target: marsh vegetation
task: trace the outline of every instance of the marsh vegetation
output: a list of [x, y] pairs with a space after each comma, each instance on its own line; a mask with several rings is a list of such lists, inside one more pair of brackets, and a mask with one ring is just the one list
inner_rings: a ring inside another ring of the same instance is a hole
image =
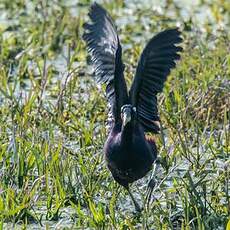
[[159, 152], [159, 161], [155, 173], [155, 187], [148, 206], [146, 205], [145, 196], [150, 173], [143, 179], [133, 184], [131, 188], [136, 198], [144, 207], [143, 213], [135, 215], [129, 195], [115, 183], [105, 165], [103, 157], [103, 144], [106, 137], [106, 103], [102, 89], [98, 88], [92, 78], [84, 42], [81, 37], [83, 32], [82, 26], [86, 19], [90, 1], [76, 0], [71, 1], [39, 0], [0, 0], [0, 229], [65, 229], [216, 229], [225, 229], [230, 215], [230, 155], [229, 151], [230, 65], [230, 3], [226, 0], [204, 0], [188, 1], [184, 0], [144, 1], [132, 0], [99, 1], [112, 15], [116, 22], [124, 52], [123, 59], [126, 66], [125, 73], [126, 80], [130, 85], [139, 56], [146, 42], [155, 34], [163, 29], [178, 26], [181, 30], [184, 38], [182, 58], [176, 69], [172, 71], [159, 100], [159, 105], [162, 127], [161, 135], [155, 136]]

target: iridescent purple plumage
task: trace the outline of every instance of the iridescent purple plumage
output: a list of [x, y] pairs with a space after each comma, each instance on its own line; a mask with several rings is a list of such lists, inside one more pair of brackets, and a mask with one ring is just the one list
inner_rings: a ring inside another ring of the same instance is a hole
[[110, 132], [104, 147], [106, 161], [109, 169], [116, 181], [127, 189], [131, 196], [137, 210], [140, 211], [140, 208], [129, 190], [129, 184], [145, 176], [150, 169], [157, 156], [157, 149], [154, 140], [146, 137], [145, 133], [159, 133], [159, 118], [157, 106], [157, 94], [162, 92], [164, 84], [171, 69], [175, 67], [175, 61], [180, 59], [178, 52], [182, 51], [182, 47], [175, 45], [183, 42], [178, 29], [169, 29], [162, 32], [153, 37], [148, 43], [141, 55], [133, 82], [128, 93], [124, 76], [124, 65], [122, 61], [122, 50], [115, 26], [111, 18], [104, 8], [95, 3], [91, 6], [89, 14], [90, 22], [85, 24], [85, 32], [83, 36], [89, 52], [98, 82], [106, 85], [106, 95], [110, 110]]

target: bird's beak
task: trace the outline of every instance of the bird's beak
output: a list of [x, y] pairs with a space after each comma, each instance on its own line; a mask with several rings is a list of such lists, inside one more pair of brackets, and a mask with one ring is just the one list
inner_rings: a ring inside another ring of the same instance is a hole
[[123, 126], [125, 127], [127, 123], [129, 123], [131, 120], [131, 113], [129, 111], [125, 111], [123, 114]]

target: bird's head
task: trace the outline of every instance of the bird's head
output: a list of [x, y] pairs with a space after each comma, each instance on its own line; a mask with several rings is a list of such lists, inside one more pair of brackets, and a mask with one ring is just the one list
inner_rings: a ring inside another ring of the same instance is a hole
[[130, 123], [135, 116], [136, 112], [136, 108], [131, 105], [132, 104], [126, 104], [122, 106], [121, 109], [121, 114], [122, 126], [124, 127], [129, 123]]

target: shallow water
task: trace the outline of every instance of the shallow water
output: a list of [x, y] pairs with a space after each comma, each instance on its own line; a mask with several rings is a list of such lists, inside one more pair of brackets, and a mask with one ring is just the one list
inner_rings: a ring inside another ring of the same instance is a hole
[[[165, 28], [165, 19], [167, 26], [179, 26], [184, 29], [188, 23], [189, 25], [188, 34], [203, 39], [209, 34], [213, 36], [218, 36], [224, 31], [229, 34], [229, 14], [214, 15], [212, 1], [205, 1], [207, 4], [203, 4], [198, 0], [193, 1], [185, 0], [178, 0], [173, 2], [169, 1], [146, 0], [142, 1], [136, 0], [137, 1], [126, 0], [124, 3], [125, 8], [114, 9], [113, 14], [117, 15], [116, 23], [121, 34], [121, 38], [124, 52], [126, 53], [133, 49], [135, 43], [143, 45], [155, 32]], [[156, 180], [158, 185], [164, 179], [162, 185], [156, 191], [151, 200], [159, 200], [162, 207], [167, 208], [167, 203], [162, 190], [170, 192], [173, 187], [174, 179], [183, 178], [189, 169], [189, 162], [185, 160], [177, 160], [175, 169], [165, 178], [166, 173], [161, 166], [156, 175]], [[36, 223], [27, 225], [27, 229], [39, 229], [46, 227], [50, 229], [55, 229], [67, 227], [72, 228], [78, 218], [74, 209], [70, 207], [60, 208], [61, 215], [59, 221], [47, 221], [45, 217], [47, 210], [45, 205], [38, 208], [35, 207], [35, 211], [38, 215], [43, 214], [42, 221], [43, 227], [40, 226]], [[64, 82], [68, 71], [67, 62], [68, 48], [65, 44], [55, 56], [47, 58], [47, 68], [51, 67], [55, 70], [55, 74], [53, 74], [48, 87], [52, 89], [60, 82]], [[7, 40], [19, 32], [24, 29], [19, 27], [19, 22], [16, 14], [9, 18], [10, 13], [5, 10], [0, 2], [0, 31], [7, 28], [7, 31], [3, 31], [2, 39]], [[15, 79], [19, 73], [17, 67], [12, 66], [12, 71], [9, 77], [16, 82], [14, 96], [22, 101], [26, 100], [32, 85], [31, 80], [27, 78], [21, 80], [24, 84], [17, 83]], [[80, 151], [79, 141], [73, 141], [71, 137], [66, 137], [57, 127], [54, 131], [55, 144], [58, 144], [60, 140], [64, 139], [64, 147], [77, 155]], [[151, 176], [151, 172], [148, 176], [131, 186], [135, 196], [140, 203], [143, 203], [147, 184]], [[120, 212], [128, 215], [134, 207], [126, 193], [121, 192], [117, 202], [117, 206]], [[206, 179], [212, 180], [212, 178], [221, 173], [221, 169], [226, 167], [225, 159], [216, 161], [214, 160], [209, 162], [210, 166], [210, 172]], [[91, 95], [87, 88], [88, 83], [85, 78], [80, 82], [78, 92], [73, 94], [72, 98], [79, 101], [79, 93], [81, 90], [81, 100], [86, 103]], [[78, 6], [79, 1], [71, 1], [61, 2], [67, 7], [72, 16], [78, 16], [80, 12], [84, 16], [87, 8], [83, 6]], [[48, 89], [43, 95], [44, 106], [57, 105], [57, 93], [53, 97]], [[75, 61], [71, 68], [77, 68], [87, 76], [89, 71], [84, 62], [80, 61]], [[34, 76], [39, 76], [38, 63], [34, 60], [28, 60], [28, 69], [33, 72]], [[112, 192], [107, 192], [106, 197], [102, 197], [95, 195], [95, 200], [106, 205], [112, 196]], [[33, 14], [35, 6], [30, 1], [26, 1], [26, 15]], [[124, 33], [129, 25], [133, 28], [132, 36], [129, 39]], [[22, 225], [14, 225], [5, 223], [3, 228], [21, 229]], [[199, 152], [205, 152], [200, 163], [204, 162], [210, 152], [200, 147]], [[20, 59], [24, 52], [35, 52], [33, 48], [29, 48], [19, 52], [16, 57]], [[174, 152], [176, 146], [172, 146], [165, 137], [168, 152]], [[45, 130], [41, 135], [44, 140], [47, 140], [49, 132]], [[177, 209], [179, 212], [183, 209], [182, 204], [178, 202]], [[9, 140], [13, 140], [12, 131], [9, 129]], [[0, 103], [6, 98], [0, 94]], [[10, 141], [9, 150], [13, 149], [12, 141]], [[200, 179], [193, 175], [195, 183]], [[215, 164], [216, 170], [213, 171], [213, 164]], [[73, 55], [73, 48], [70, 52], [71, 56]], [[215, 42], [209, 46], [215, 46]], [[197, 152], [196, 147], [192, 151]], [[86, 213], [90, 211], [83, 209]], [[93, 146], [88, 146], [89, 149]], [[221, 200], [222, 203], [226, 201]]]

